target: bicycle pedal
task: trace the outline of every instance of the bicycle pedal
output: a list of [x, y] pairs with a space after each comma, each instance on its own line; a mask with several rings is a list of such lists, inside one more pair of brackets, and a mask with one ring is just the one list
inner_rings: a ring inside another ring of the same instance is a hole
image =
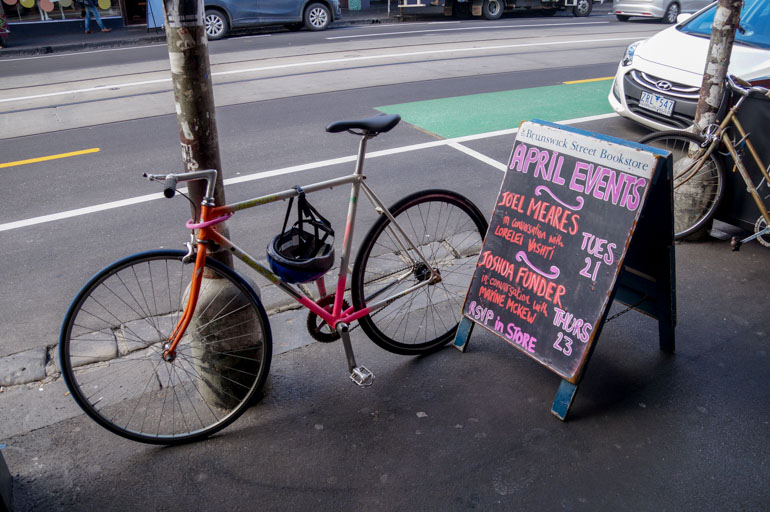
[[351, 380], [359, 386], [366, 387], [372, 385], [374, 378], [374, 374], [364, 366], [360, 366], [354, 368], [350, 376]]

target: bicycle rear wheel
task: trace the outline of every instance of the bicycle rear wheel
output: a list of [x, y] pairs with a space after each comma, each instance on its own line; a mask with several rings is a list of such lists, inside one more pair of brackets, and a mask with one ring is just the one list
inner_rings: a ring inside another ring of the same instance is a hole
[[[462, 304], [473, 274], [487, 228], [487, 222], [478, 209], [471, 201], [454, 192], [442, 190], [427, 190], [412, 194], [398, 201], [389, 211], [432, 267], [439, 272], [441, 279], [404, 296], [360, 319], [360, 325], [372, 341], [390, 352], [407, 355], [426, 353], [441, 347], [454, 338], [462, 312]], [[352, 278], [352, 299], [356, 308], [360, 309], [429, 279], [431, 271], [416, 255], [414, 250], [405, 245], [387, 216], [381, 214], [364, 239], [355, 262]]]
[[206, 262], [200, 296], [192, 322], [178, 345], [176, 357], [169, 362], [162, 358], [163, 349], [184, 309], [194, 265], [182, 263], [182, 251], [152, 251], [131, 256], [109, 266], [93, 277], [82, 289], [71, 305], [63, 323], [59, 343], [62, 375], [74, 399], [90, 417], [113, 433], [135, 441], [156, 444], [177, 444], [203, 438], [225, 427], [242, 414], [264, 385], [271, 361], [271, 335], [266, 314], [257, 295], [248, 283], [231, 269], [210, 258]]
[[652, 133], [641, 139], [641, 143], [672, 152], [673, 164], [674, 238], [678, 241], [706, 229], [718, 207], [724, 194], [724, 173], [721, 163], [713, 151], [697, 172], [694, 172], [696, 163], [707, 149], [700, 146], [706, 139], [689, 132], [673, 130]]

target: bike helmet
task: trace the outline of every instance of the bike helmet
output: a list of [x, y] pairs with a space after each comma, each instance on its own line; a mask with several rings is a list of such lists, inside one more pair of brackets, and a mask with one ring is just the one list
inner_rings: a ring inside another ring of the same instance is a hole
[[300, 187], [296, 187], [298, 194], [298, 219], [288, 231], [287, 226], [294, 198], [290, 199], [282, 231], [279, 235], [273, 238], [267, 248], [267, 260], [273, 272], [288, 283], [303, 283], [316, 280], [324, 274], [334, 265], [334, 253], [333, 242], [334, 232], [330, 224], [307, 200], [304, 193]]

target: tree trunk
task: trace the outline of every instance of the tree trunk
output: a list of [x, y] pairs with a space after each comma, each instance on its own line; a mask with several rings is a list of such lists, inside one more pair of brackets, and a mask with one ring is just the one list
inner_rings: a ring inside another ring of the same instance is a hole
[[[693, 128], [696, 133], [702, 133], [705, 128], [717, 121], [716, 116], [724, 93], [725, 81], [736, 30], [738, 26], [743, 0], [719, 0], [715, 15], [705, 69]], [[679, 185], [677, 191], [680, 199], [674, 204], [674, 216], [690, 224], [694, 223], [702, 213], [697, 207], [704, 204], [703, 197], [712, 195], [716, 190], [705, 189], [693, 179]], [[707, 239], [709, 226], [687, 237], [691, 240]], [[699, 148], [692, 147], [688, 159], [680, 161], [679, 165], [686, 165], [690, 162]]]
[[725, 87], [725, 81], [736, 31], [740, 20], [740, 12], [743, 5], [743, 0], [719, 0], [715, 15], [709, 49], [695, 119], [696, 132], [700, 132], [715, 121]]

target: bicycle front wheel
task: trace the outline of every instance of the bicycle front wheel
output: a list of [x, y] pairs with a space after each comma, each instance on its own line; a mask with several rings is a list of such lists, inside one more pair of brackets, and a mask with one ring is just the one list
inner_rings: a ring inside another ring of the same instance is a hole
[[[442, 190], [427, 190], [408, 195], [388, 210], [414, 245], [424, 255], [430, 266], [440, 275], [439, 279], [399, 298], [359, 320], [361, 326], [371, 340], [390, 352], [407, 355], [426, 353], [441, 347], [454, 338], [462, 311], [462, 304], [472, 276], [487, 228], [487, 222], [478, 209], [471, 201], [454, 192]], [[352, 278], [352, 299], [357, 310], [431, 279], [431, 271], [395, 227], [387, 216], [381, 215], [364, 239], [355, 262]]]
[[674, 234], [677, 241], [706, 229], [721, 201], [724, 191], [724, 173], [721, 163], [713, 151], [698, 169], [697, 167], [707, 149], [701, 146], [705, 139], [690, 132], [672, 130], [652, 133], [641, 139], [640, 143], [663, 149], [671, 152], [673, 161]]
[[242, 414], [264, 385], [271, 361], [271, 335], [265, 311], [256, 293], [235, 271], [207, 257], [197, 308], [172, 360], [164, 360], [162, 353], [185, 307], [194, 265], [182, 263], [182, 251], [152, 251], [128, 257], [105, 268], [86, 284], [72, 303], [63, 323], [59, 343], [61, 371], [72, 397], [90, 417], [113, 433], [135, 441], [157, 444], [177, 444], [203, 438], [225, 427]]

